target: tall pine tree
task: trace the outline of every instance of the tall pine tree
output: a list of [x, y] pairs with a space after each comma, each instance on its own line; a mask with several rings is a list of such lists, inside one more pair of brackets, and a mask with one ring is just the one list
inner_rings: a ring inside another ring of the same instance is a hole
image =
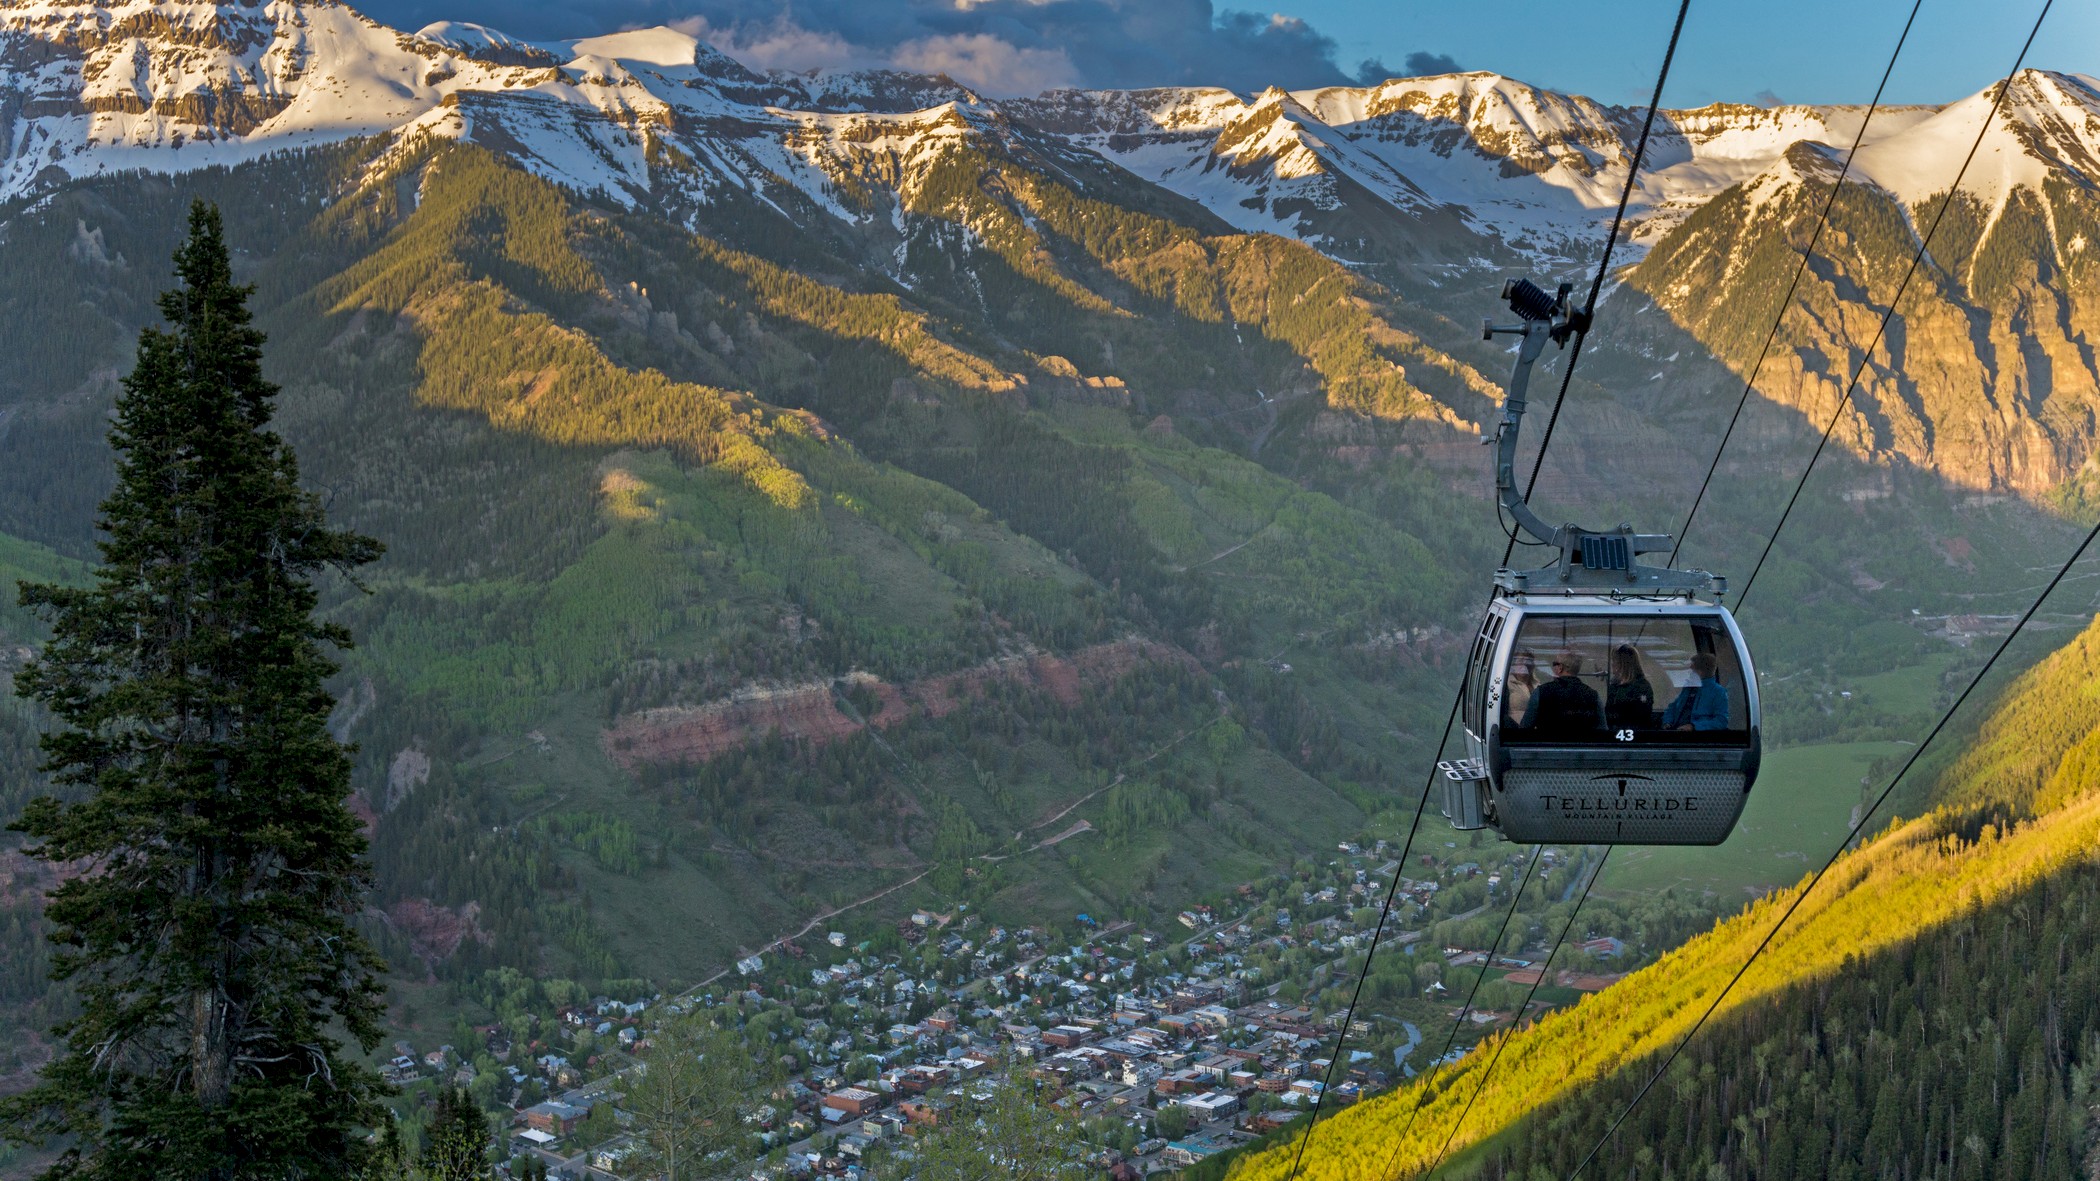
[[482, 1181], [489, 1176], [489, 1149], [491, 1134], [487, 1116], [466, 1089], [447, 1086], [439, 1089], [433, 1114], [425, 1134], [425, 1144], [420, 1160], [423, 1176], [430, 1181]]
[[78, 801], [37, 800], [17, 823], [41, 858], [79, 871], [49, 898], [55, 977], [74, 985], [80, 1012], [57, 1029], [65, 1046], [34, 1088], [0, 1108], [14, 1139], [66, 1138], [69, 1148], [47, 1177], [95, 1181], [339, 1178], [350, 1174], [382, 1086], [372, 1071], [343, 1055], [343, 1033], [372, 1048], [383, 997], [375, 954], [350, 924], [366, 889], [361, 831], [346, 809], [350, 753], [324, 726], [333, 703], [322, 682], [337, 669], [325, 650], [349, 645], [343, 629], [315, 620], [317, 576], [374, 560], [378, 542], [328, 527], [319, 501], [300, 487], [294, 453], [269, 427], [276, 388], [261, 376], [262, 334], [250, 326], [249, 288], [235, 284], [217, 210], [196, 203], [175, 262], [180, 283], [159, 300], [169, 328], [144, 330], [110, 436], [119, 459], [117, 488], [102, 505], [102, 566], [90, 588], [24, 584], [20, 601], [42, 610], [54, 629], [49, 647], [17, 680], [18, 692], [43, 704], [60, 724], [42, 740], [47, 769]]

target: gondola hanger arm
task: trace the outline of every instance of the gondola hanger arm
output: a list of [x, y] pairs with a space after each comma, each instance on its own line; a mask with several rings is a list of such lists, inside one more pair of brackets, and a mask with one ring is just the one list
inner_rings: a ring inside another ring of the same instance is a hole
[[[1558, 552], [1557, 581], [1565, 588], [1669, 590], [1721, 592], [1720, 581], [1703, 572], [1644, 566], [1638, 555], [1672, 550], [1670, 535], [1637, 533], [1625, 522], [1610, 530], [1594, 530], [1572, 523], [1551, 526], [1529, 504], [1515, 478], [1517, 447], [1531, 373], [1549, 341], [1562, 346], [1573, 336], [1587, 331], [1592, 318], [1588, 309], [1570, 309], [1568, 303], [1573, 284], [1563, 283], [1552, 293], [1523, 278], [1506, 281], [1501, 294], [1521, 321], [1513, 326], [1483, 322], [1483, 340], [1510, 334], [1520, 338], [1501, 416], [1494, 435], [1496, 496], [1519, 528]], [[1511, 581], [1528, 585], [1511, 589], [1547, 589], [1527, 572], [1511, 573]]]

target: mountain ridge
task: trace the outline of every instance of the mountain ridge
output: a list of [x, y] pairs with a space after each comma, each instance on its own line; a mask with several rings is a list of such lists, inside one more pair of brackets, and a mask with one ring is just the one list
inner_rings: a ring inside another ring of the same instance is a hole
[[[1246, 96], [1215, 88], [1049, 92], [1033, 98], [988, 100], [944, 78], [889, 71], [760, 75], [689, 34], [663, 27], [531, 45], [486, 27], [440, 22], [413, 34], [387, 28], [332, 0], [95, 5], [8, 0], [0, 23], [0, 202], [25, 203], [79, 177], [115, 169], [190, 170], [378, 135], [409, 156], [431, 141], [477, 142], [556, 184], [700, 229], [753, 205], [818, 235], [857, 241], [864, 263], [902, 290], [923, 291], [979, 243], [995, 244], [1018, 270], [1097, 310], [1106, 307], [1070, 263], [1043, 268], [1073, 244], [1038, 232], [1026, 200], [1004, 213], [1011, 176], [929, 203], [927, 184], [962, 185], [991, 158], [1007, 158], [1081, 196], [1149, 208], [1202, 233], [1279, 234], [1431, 308], [1445, 285], [1503, 267], [1572, 274], [1593, 262], [1625, 180], [1640, 113], [1481, 72]], [[2081, 425], [2100, 373], [2086, 348], [2042, 361], [2070, 379], [2056, 406], [2045, 406], [2028, 375], [2056, 329], [2076, 341], [2100, 305], [2089, 289], [2100, 230], [2081, 209], [2100, 184], [2100, 81], [2030, 69], [2015, 80], [1963, 185], [1960, 242], [1935, 244], [1934, 265], [2005, 236], [2039, 236], [2071, 287], [2058, 306], [1992, 305], [1969, 259], [1925, 310], [1924, 355], [1879, 358], [1840, 439], [1857, 452], [1941, 469], [1974, 486], [2040, 496], [2085, 474], [2092, 433]], [[1767, 305], [1777, 260], [1743, 271], [1745, 251], [1766, 247], [1772, 217], [1801, 220], [1859, 127], [1860, 107], [1718, 105], [1660, 112], [1647, 163], [1632, 190], [1620, 274], [1745, 376], [1753, 346], [1738, 310]], [[1879, 110], [1848, 175], [1848, 204], [1883, 202], [1917, 233], [1996, 88], [1943, 105]], [[1803, 349], [1781, 355], [1764, 392], [1814, 422], [1834, 374], [1853, 368], [1852, 338], [1798, 327]], [[1836, 304], [1872, 306], [1878, 287], [1854, 266], [1825, 293]], [[1871, 220], [1831, 236], [1834, 251], [1867, 234], [1879, 255], [1903, 250]], [[1454, 389], [1433, 412], [1478, 425], [1485, 414]], [[1946, 376], [1948, 396], [1908, 387], [1898, 368]], [[1956, 405], [1971, 388], [1992, 389], [1994, 421]], [[1447, 327], [1444, 316], [1417, 316], [1401, 332]], [[1994, 322], [1979, 332], [1963, 326], [1979, 309]]]
[[[1595, 244], [1602, 212], [1615, 204], [1641, 113], [1479, 72], [1242, 97], [1225, 90], [1185, 87], [1138, 91], [1053, 91], [1034, 98], [989, 101], [944, 78], [891, 71], [760, 75], [690, 35], [661, 27], [559, 42], [527, 43], [482, 26], [441, 21], [413, 34], [390, 29], [333, 0], [95, 5], [16, 0], [0, 7], [0, 90], [14, 97], [6, 121], [28, 120], [0, 174], [0, 199], [25, 197], [58, 179], [115, 167], [183, 168], [349, 136], [444, 125], [439, 109], [480, 95], [559, 104], [584, 117], [560, 152], [542, 136], [536, 167], [552, 179], [614, 194], [647, 190], [647, 170], [638, 166], [657, 132], [701, 131], [750, 157], [715, 161], [727, 183], [755, 184], [778, 159], [761, 141], [794, 135], [796, 109], [812, 115], [920, 114], [948, 105], [1021, 117], [1207, 206], [1239, 227], [1321, 238], [1307, 211], [1333, 211], [1332, 185], [1347, 180], [1402, 217], [1446, 209], [1505, 242], [1550, 233], [1567, 254]], [[1862, 112], [1847, 106], [1761, 108], [1722, 103], [1663, 113], [1632, 207], [1636, 220], [1666, 227], [1681, 211], [1754, 174], [1801, 139], [1847, 142]], [[1948, 106], [1883, 109], [1860, 163], [1865, 174], [1901, 172], [1909, 160], [1895, 142], [1913, 125], [1964, 110], [1969, 98]], [[2057, 79], [2058, 100], [2019, 108], [2035, 142], [2087, 142], [2065, 109], [2072, 76], [2027, 74]], [[586, 128], [593, 121], [621, 128], [628, 142]], [[1222, 186], [1207, 179], [1219, 167], [1241, 174]], [[1512, 197], [1508, 181], [1523, 181], [1536, 191]], [[590, 168], [567, 156], [578, 149], [597, 161]], [[178, 155], [185, 139], [207, 158]], [[679, 142], [690, 156], [710, 144]]]

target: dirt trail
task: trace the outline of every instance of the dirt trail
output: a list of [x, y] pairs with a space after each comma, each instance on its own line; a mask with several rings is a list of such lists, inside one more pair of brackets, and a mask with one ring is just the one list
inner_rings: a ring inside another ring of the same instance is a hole
[[[1047, 818], [1014, 835], [1014, 840], [1020, 840], [1026, 832], [1044, 828], [1054, 823], [1075, 809], [1103, 793], [1126, 781], [1129, 770], [1120, 771], [1111, 781], [1075, 800]], [[1177, 746], [1193, 735], [1209, 728], [1225, 715], [1221, 715], [1210, 722], [1182, 733], [1136, 762], [1132, 767], [1142, 766]]]

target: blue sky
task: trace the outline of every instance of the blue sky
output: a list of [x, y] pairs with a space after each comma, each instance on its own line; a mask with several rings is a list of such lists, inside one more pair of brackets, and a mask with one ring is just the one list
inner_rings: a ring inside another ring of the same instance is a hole
[[[1677, 6], [1676, 0], [1609, 0], [1605, 3], [1501, 5], [1502, 19], [1482, 19], [1483, 6], [1408, 2], [1373, 4], [1352, 0], [1289, 0], [1288, 9], [1337, 41], [1337, 61], [1349, 63], [1375, 57], [1397, 65], [1411, 50], [1447, 54], [1464, 67], [1490, 69], [1542, 85], [1621, 103], [1646, 103]], [[1715, 101], [1755, 101], [1761, 93], [1793, 102], [1864, 102], [1870, 99], [1911, 7], [1911, 0], [1765, 0], [1753, 3], [1693, 0], [1664, 104], [1693, 107]], [[1898, 102], [1943, 102], [1980, 90], [2007, 71], [2041, 8], [2041, 0], [1925, 0], [1890, 85], [1889, 99]], [[2100, 76], [2100, 5], [2088, 0], [2056, 0], [2029, 57], [2029, 65]]]
[[[791, 69], [885, 66], [943, 72], [996, 94], [1027, 93], [1050, 86], [1222, 85], [1249, 91], [1270, 84], [1298, 87], [1449, 67], [1493, 70], [1545, 86], [1624, 104], [1645, 102], [1675, 10], [1675, 0], [1594, 0], [1569, 4], [1484, 5], [1422, 0], [1272, 0], [1247, 7], [1207, 0], [362, 0], [351, 0], [379, 19], [411, 30], [438, 19], [478, 21], [533, 40], [568, 38], [663, 22], [685, 27], [754, 65]], [[1695, 0], [1665, 104], [1691, 107], [1715, 101], [1863, 102], [1870, 98], [1911, 0]], [[2043, 0], [1927, 0], [1890, 89], [1891, 102], [1946, 102], [1980, 90], [2007, 69]], [[2100, 2], [2057, 0], [2029, 65], [2100, 75]]]

